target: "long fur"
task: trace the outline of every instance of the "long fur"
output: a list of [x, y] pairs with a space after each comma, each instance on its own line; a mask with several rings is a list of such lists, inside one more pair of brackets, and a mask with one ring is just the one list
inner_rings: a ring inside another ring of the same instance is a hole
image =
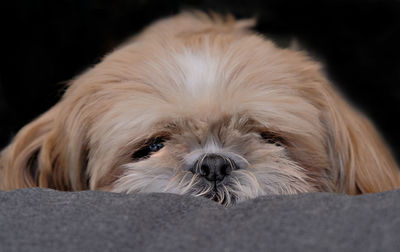
[[[305, 53], [277, 48], [265, 38], [249, 30], [255, 20], [236, 20], [231, 16], [208, 15], [199, 12], [185, 13], [158, 21], [105, 57], [101, 63], [71, 81], [65, 94], [59, 103], [20, 131], [9, 146], [0, 153], [0, 189], [9, 190], [25, 187], [48, 187], [60, 190], [104, 190], [127, 193], [148, 192], [168, 192], [209, 197], [225, 205], [266, 194], [288, 194], [318, 191], [324, 191], [354, 194], [379, 192], [400, 187], [399, 170], [390, 152], [370, 121], [349, 105], [326, 79], [319, 64], [309, 59]], [[239, 167], [216, 188], [189, 169], [202, 157], [208, 153], [216, 153], [227, 157]], [[165, 147], [144, 160], [132, 160], [132, 153], [154, 136], [159, 134], [168, 136]], [[285, 142], [281, 144], [272, 144], [260, 138], [260, 131], [279, 135]]]

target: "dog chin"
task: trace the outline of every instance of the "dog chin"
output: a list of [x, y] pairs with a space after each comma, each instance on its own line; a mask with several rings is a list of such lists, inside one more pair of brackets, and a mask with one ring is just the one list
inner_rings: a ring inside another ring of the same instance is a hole
[[197, 197], [204, 197], [210, 199], [219, 203], [223, 205], [228, 206], [232, 205], [238, 202], [244, 201], [244, 200], [257, 197], [257, 195], [245, 195], [243, 190], [234, 189], [234, 183], [223, 181], [225, 182], [213, 182], [205, 181], [201, 179], [195, 175], [187, 182], [181, 182], [175, 186], [171, 186], [171, 180], [165, 180], [169, 184], [160, 189], [160, 181], [157, 181], [157, 183], [151, 184], [134, 191], [130, 190], [126, 190], [120, 187], [124, 186], [121, 184], [116, 184], [111, 191], [115, 192], [124, 193], [151, 193], [156, 192], [171, 193], [183, 195], [189, 195]]
[[223, 205], [227, 206], [264, 195], [285, 194], [293, 194], [318, 191], [306, 180], [306, 176], [302, 167], [296, 167], [299, 172], [288, 174], [279, 167], [261, 168], [253, 167], [254, 171], [250, 171], [242, 168], [233, 170], [232, 173], [220, 180], [216, 180], [210, 181], [202, 176], [199, 172], [187, 171], [174, 173], [178, 168], [168, 168], [164, 167], [156, 168], [156, 165], [148, 167], [146, 165], [139, 167], [138, 163], [126, 164], [122, 169], [126, 172], [106, 190], [122, 193], [147, 193], [160, 192], [203, 197], [213, 200]]

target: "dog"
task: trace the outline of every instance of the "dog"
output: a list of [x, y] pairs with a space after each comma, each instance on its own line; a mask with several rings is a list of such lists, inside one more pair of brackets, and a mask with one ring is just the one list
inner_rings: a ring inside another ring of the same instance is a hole
[[175, 16], [159, 20], [109, 54], [98, 64], [71, 81], [63, 97], [56, 105], [22, 129], [2, 152], [0, 159], [0, 189], [7, 190], [28, 187], [43, 187], [66, 191], [97, 190], [125, 193], [165, 192], [206, 197], [227, 206], [263, 195], [278, 194], [294, 194], [310, 192], [331, 192], [351, 194], [371, 193], [394, 189], [400, 186], [399, 170], [389, 150], [370, 121], [343, 99], [324, 74], [321, 65], [301, 51], [277, 48], [270, 40], [250, 29], [256, 22], [252, 19], [236, 20], [231, 16], [210, 15], [199, 12], [184, 12]]

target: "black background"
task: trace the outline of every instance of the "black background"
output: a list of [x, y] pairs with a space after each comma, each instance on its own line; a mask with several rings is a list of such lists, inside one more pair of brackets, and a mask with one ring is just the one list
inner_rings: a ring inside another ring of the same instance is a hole
[[0, 147], [4, 147], [21, 127], [55, 104], [63, 93], [63, 85], [70, 79], [100, 60], [102, 56], [125, 39], [138, 31], [155, 19], [176, 13], [183, 8], [193, 8], [233, 13], [238, 17], [246, 17], [257, 16], [259, 21], [256, 30], [276, 38], [296, 38], [313, 55], [325, 64], [329, 76], [339, 87], [348, 99], [370, 117], [392, 148], [396, 155], [400, 154], [400, 133], [397, 126], [397, 118], [400, 114], [400, 1], [300, 1], [275, 0], [255, 1], [182, 1], [118, 0], [110, 1], [78, 0], [74, 1], [58, 0], [51, 1], [35, 0], [16, 0], [1, 6], [1, 32], [0, 105]]

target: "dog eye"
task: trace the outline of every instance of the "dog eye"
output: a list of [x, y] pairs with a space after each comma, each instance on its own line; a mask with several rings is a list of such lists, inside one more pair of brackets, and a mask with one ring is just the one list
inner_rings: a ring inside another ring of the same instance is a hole
[[144, 146], [134, 153], [132, 156], [133, 159], [138, 159], [147, 158], [153, 153], [158, 151], [164, 147], [164, 139], [158, 138], [157, 138], [150, 141]]
[[277, 146], [281, 146], [285, 144], [285, 140], [281, 137], [276, 134], [275, 134], [271, 132], [262, 132], [260, 134], [263, 140], [265, 140], [265, 142], [269, 144], [273, 144]]
[[158, 143], [154, 143], [148, 146], [148, 147], [151, 153], [152, 152], [156, 152], [165, 146], [164, 145], [162, 142], [156, 142]]

